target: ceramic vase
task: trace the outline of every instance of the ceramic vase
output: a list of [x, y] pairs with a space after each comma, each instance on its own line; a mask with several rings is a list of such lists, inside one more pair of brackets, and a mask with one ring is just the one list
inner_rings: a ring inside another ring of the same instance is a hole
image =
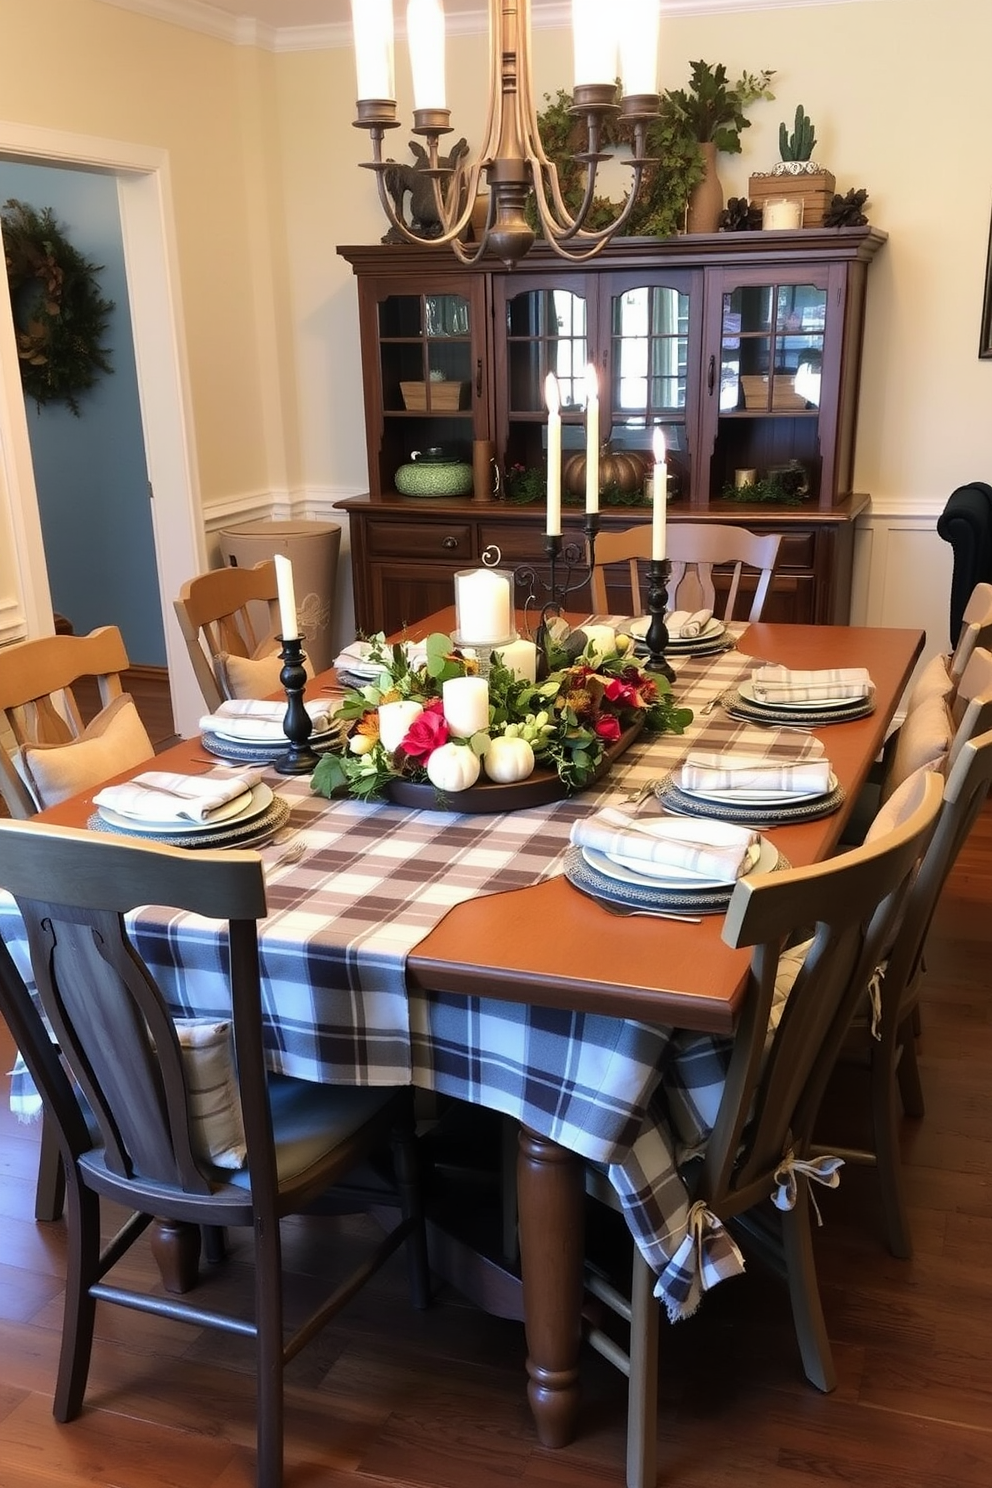
[[712, 233], [717, 231], [724, 205], [723, 190], [716, 168], [716, 145], [712, 142], [701, 142], [700, 146], [705, 166], [705, 174], [702, 180], [690, 193], [687, 210], [686, 233]]

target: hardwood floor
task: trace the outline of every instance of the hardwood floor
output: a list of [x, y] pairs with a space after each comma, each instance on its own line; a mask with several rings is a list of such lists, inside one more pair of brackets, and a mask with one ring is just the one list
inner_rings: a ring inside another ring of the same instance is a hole
[[[835, 1394], [819, 1396], [801, 1377], [785, 1289], [757, 1269], [707, 1295], [696, 1318], [663, 1330], [659, 1410], [660, 1482], [676, 1488], [796, 1488], [829, 1480], [853, 1488], [986, 1488], [992, 1480], [992, 1002], [992, 812], [989, 808], [959, 858], [931, 936], [920, 1049], [928, 1115], [903, 1130], [916, 1253], [911, 1261], [896, 1261], [885, 1251], [870, 1171], [845, 1168], [839, 1191], [818, 1196], [825, 1223], [815, 1238], [825, 1309], [840, 1378]], [[397, 1258], [290, 1368], [286, 1423], [286, 1488], [464, 1488], [621, 1488], [625, 1381], [590, 1350], [583, 1358], [584, 1404], [579, 1440], [559, 1452], [537, 1446], [524, 1396], [524, 1348], [521, 1325], [486, 1316], [443, 1287], [426, 1314], [408, 1308], [402, 1258]], [[101, 1305], [85, 1409], [76, 1423], [58, 1427], [50, 1413], [61, 1316], [63, 1224], [37, 1225], [32, 1218], [38, 1130], [12, 1118], [0, 1091], [0, 1488], [248, 1488], [253, 1482], [254, 1389], [247, 1344]], [[300, 1222], [286, 1236], [294, 1298], [317, 1263], [327, 1265], [323, 1220]], [[231, 1293], [248, 1284], [238, 1250], [204, 1285]], [[349, 1260], [372, 1221], [353, 1217], [332, 1222], [337, 1242]], [[0, 1069], [9, 1070], [13, 1051], [0, 1024]], [[153, 1274], [145, 1251], [127, 1264]]]

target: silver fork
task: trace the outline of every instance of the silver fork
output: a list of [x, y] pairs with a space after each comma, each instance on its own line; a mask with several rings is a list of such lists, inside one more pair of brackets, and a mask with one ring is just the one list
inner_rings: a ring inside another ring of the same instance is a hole
[[700, 924], [703, 916], [686, 915], [666, 910], [659, 910], [624, 905], [596, 897], [596, 902], [609, 913], [621, 917], [645, 917], [676, 921], [691, 924]]

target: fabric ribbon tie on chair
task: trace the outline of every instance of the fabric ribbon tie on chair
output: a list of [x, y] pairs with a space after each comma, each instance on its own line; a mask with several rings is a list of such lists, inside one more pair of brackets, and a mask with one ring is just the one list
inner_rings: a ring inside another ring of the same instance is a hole
[[664, 1301], [671, 1322], [691, 1316], [697, 1309], [704, 1293], [721, 1281], [743, 1272], [745, 1268], [743, 1255], [720, 1219], [700, 1200], [692, 1204], [687, 1217], [686, 1234], [659, 1278], [654, 1295]]
[[[829, 1188], [838, 1188], [840, 1179], [839, 1170], [843, 1165], [843, 1159], [831, 1156], [824, 1156], [809, 1160], [797, 1159], [791, 1148], [774, 1174], [774, 1179], [778, 1187], [771, 1193], [772, 1201], [780, 1211], [792, 1210], [796, 1204], [798, 1196], [797, 1174], [802, 1174], [811, 1182], [817, 1182]], [[810, 1199], [818, 1225], [822, 1226], [822, 1218], [812, 1190], [808, 1189]]]

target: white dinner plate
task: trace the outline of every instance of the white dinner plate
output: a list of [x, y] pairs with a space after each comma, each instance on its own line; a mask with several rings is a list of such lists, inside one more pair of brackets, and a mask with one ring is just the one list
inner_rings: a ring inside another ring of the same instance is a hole
[[711, 791], [691, 790], [676, 781], [677, 788], [685, 796], [718, 804], [778, 805], [784, 803], [812, 800], [831, 793], [837, 788], [837, 777], [831, 772], [829, 773], [827, 791], [778, 791], [742, 790]]
[[853, 708], [868, 701], [867, 697], [822, 698], [797, 701], [766, 700], [755, 696], [752, 681], [741, 681], [737, 689], [741, 697], [751, 704], [760, 708], [768, 708], [778, 711], [789, 711], [802, 712], [838, 708]]
[[[690, 892], [695, 889], [704, 890], [728, 886], [733, 880], [709, 877], [670, 865], [648, 864], [643, 861], [606, 853], [582, 846], [581, 852], [588, 865], [600, 873], [619, 882], [657, 889], [676, 889]], [[747, 871], [768, 871], [778, 859], [778, 851], [762, 838], [749, 850]]]
[[[669, 645], [691, 645], [713, 640], [725, 633], [726, 625], [713, 616], [695, 637], [669, 636]], [[627, 625], [628, 633], [638, 640], [645, 638], [652, 616], [638, 616]]]
[[[289, 739], [284, 735], [266, 734], [249, 736], [243, 733], [233, 733], [225, 731], [219, 724], [211, 726], [210, 732], [219, 738], [229, 742], [257, 747], [273, 746], [278, 749], [289, 747]], [[338, 731], [332, 728], [318, 733], [311, 733], [308, 741], [312, 746], [330, 740]]]
[[214, 811], [208, 821], [188, 821], [173, 818], [167, 821], [158, 821], [123, 814], [104, 806], [97, 806], [100, 817], [111, 825], [123, 829], [140, 827], [143, 833], [178, 834], [186, 836], [192, 833], [208, 832], [250, 820], [266, 811], [272, 803], [273, 793], [265, 783], [260, 784]]

